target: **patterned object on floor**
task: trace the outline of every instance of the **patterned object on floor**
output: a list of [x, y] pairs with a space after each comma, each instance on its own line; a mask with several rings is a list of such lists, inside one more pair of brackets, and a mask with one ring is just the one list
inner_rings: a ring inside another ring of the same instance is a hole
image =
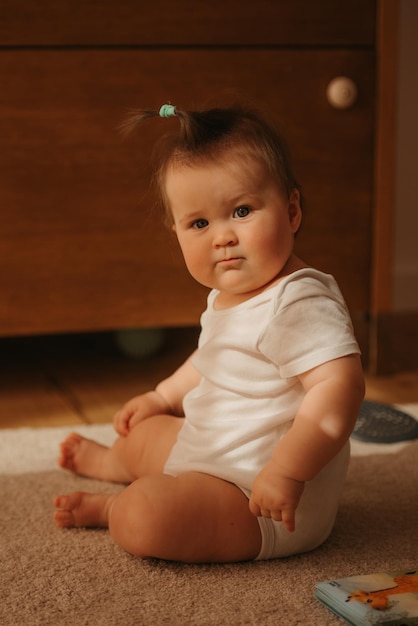
[[418, 421], [410, 415], [392, 406], [376, 402], [368, 401], [363, 401], [358, 418], [352, 434], [353, 438], [362, 441], [376, 443], [392, 443], [410, 440], [418, 438]]

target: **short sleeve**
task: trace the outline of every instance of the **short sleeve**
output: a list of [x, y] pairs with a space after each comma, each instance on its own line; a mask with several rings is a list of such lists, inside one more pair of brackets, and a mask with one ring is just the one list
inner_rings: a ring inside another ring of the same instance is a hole
[[332, 276], [312, 270], [289, 278], [282, 289], [277, 295], [272, 318], [259, 339], [259, 350], [278, 367], [281, 375], [285, 378], [296, 376], [328, 361], [351, 354], [360, 353], [354, 334], [350, 317], [345, 303], [337, 284]]

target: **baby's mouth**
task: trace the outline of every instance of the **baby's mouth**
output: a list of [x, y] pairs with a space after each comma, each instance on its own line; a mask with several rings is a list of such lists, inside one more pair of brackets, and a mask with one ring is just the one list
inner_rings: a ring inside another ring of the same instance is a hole
[[223, 264], [228, 265], [226, 264], [231, 264], [235, 262], [242, 261], [243, 259], [244, 258], [239, 256], [235, 256], [233, 257], [229, 257], [222, 259], [221, 259], [217, 262], [222, 265]]

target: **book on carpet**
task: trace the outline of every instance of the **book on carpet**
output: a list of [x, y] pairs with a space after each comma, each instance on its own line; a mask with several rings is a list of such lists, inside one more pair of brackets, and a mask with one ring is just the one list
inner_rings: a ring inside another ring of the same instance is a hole
[[410, 571], [391, 573], [377, 573], [365, 575], [360, 575], [319, 582], [315, 588], [315, 597], [329, 609], [350, 624], [354, 626], [373, 626], [381, 624], [387, 626], [418, 626], [418, 569]]

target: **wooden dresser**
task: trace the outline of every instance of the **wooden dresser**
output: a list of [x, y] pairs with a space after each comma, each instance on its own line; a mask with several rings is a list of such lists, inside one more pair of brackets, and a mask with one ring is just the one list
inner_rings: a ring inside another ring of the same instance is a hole
[[[155, 139], [173, 120], [152, 120], [126, 141], [116, 128], [132, 108], [156, 108], [168, 100], [182, 108], [196, 108], [241, 101], [257, 106], [284, 131], [292, 150], [296, 170], [307, 200], [303, 227], [297, 239], [297, 251], [308, 263], [336, 275], [350, 308], [360, 343], [367, 360], [370, 297], [375, 115], [376, 3], [372, 0], [352, 0], [342, 3], [331, 0], [261, 0], [257, 2], [200, 0], [144, 1], [90, 0], [3, 0], [0, 19], [0, 144], [0, 336], [125, 328], [195, 325], [205, 304], [206, 292], [187, 275], [174, 236], [163, 229], [149, 192], [150, 156]], [[327, 89], [332, 79], [343, 76], [355, 82], [357, 95], [347, 109], [330, 103]]]

